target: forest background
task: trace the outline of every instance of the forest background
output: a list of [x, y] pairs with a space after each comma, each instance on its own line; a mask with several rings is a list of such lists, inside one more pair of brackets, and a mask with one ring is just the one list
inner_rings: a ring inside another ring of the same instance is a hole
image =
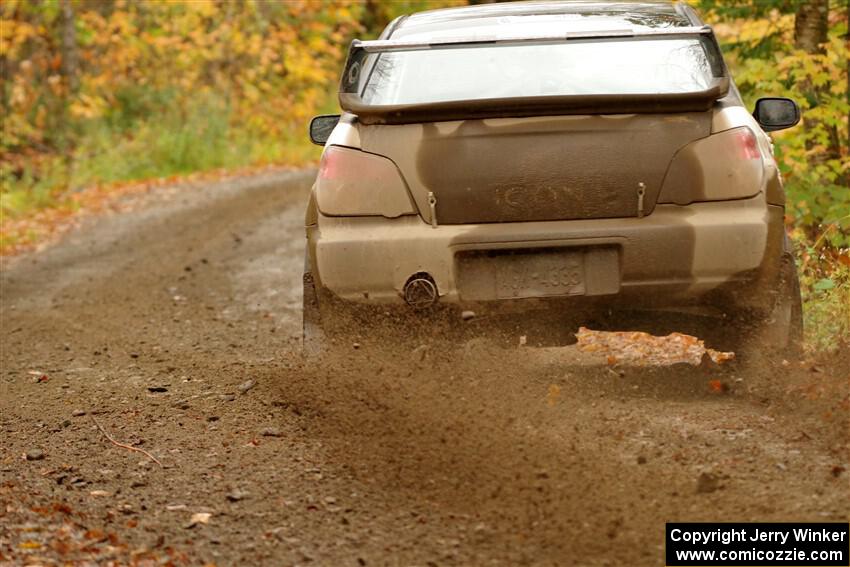
[[[338, 73], [352, 37], [375, 37], [390, 20], [403, 13], [468, 3], [464, 0], [311, 0], [271, 1], [191, 0], [1, 0], [0, 5], [0, 109], [3, 124], [0, 151], [0, 254], [11, 254], [39, 243], [53, 231], [56, 223], [87, 208], [97, 208], [131, 184], [158, 179], [172, 180], [205, 172], [210, 175], [272, 165], [302, 165], [316, 161], [321, 151], [306, 138], [306, 123], [313, 114], [337, 111], [335, 95]], [[848, 97], [848, 24], [850, 13], [847, 0], [691, 0], [707, 21], [713, 24], [739, 88], [750, 108], [759, 96], [788, 96], [799, 102], [805, 115], [803, 125], [774, 135], [776, 151], [788, 192], [787, 226], [796, 244], [805, 305], [809, 349], [832, 349], [850, 335], [850, 104]]]

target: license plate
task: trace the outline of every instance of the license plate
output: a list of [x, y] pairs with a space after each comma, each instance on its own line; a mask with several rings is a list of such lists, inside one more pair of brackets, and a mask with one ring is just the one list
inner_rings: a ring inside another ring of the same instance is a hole
[[583, 254], [579, 253], [559, 253], [520, 254], [505, 256], [499, 259], [496, 271], [496, 289], [498, 298], [522, 298], [573, 295], [581, 295], [585, 293]]

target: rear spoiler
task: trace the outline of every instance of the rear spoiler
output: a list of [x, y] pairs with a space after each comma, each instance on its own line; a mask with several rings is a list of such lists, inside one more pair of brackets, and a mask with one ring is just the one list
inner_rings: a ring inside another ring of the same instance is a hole
[[[449, 38], [432, 41], [400, 40], [389, 39], [365, 41], [356, 39], [352, 41], [340, 84], [339, 101], [342, 109], [357, 115], [363, 123], [401, 123], [476, 118], [564, 114], [704, 111], [729, 91], [729, 80], [711, 26], [692, 26], [651, 29], [625, 29], [594, 31], [574, 31], [556, 35], [526, 36], [480, 36]], [[722, 73], [705, 91], [643, 95], [562, 95], [538, 97], [463, 100], [446, 102], [393, 105], [376, 105], [366, 103], [360, 95], [379, 58], [368, 55], [396, 52], [524, 45], [543, 45], [585, 42], [653, 40], [662, 39], [698, 38], [709, 45], [716, 54]]]
[[638, 30], [630, 29], [595, 31], [570, 31], [555, 35], [529, 36], [480, 36], [447, 38], [435, 41], [377, 40], [364, 41], [357, 39], [352, 41], [350, 52], [361, 49], [369, 53], [454, 48], [508, 46], [516, 45], [549, 44], [583, 41], [594, 42], [602, 40], [645, 39], [656, 39], [660, 37], [667, 39], [691, 38], [713, 34], [710, 26], [704, 26], [656, 28]]

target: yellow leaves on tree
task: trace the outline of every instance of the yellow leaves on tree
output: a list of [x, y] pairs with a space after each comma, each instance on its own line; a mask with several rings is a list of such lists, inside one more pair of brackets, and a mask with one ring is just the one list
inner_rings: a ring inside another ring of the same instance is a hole
[[[69, 91], [67, 78], [60, 76], [63, 54], [58, 30], [63, 21], [56, 2], [35, 3], [5, 2], [0, 9], [0, 43], [4, 64], [4, 114], [10, 117], [0, 151], [5, 156], [45, 143], [61, 152], [59, 137], [69, 143], [81, 125], [68, 122], [91, 120], [137, 108], [142, 110], [154, 100], [167, 101], [169, 108], [190, 108], [204, 92], [221, 100], [233, 123], [249, 123], [264, 133], [279, 133], [282, 126], [302, 122], [327, 100], [349, 41], [361, 31], [358, 19], [362, 6], [355, 0], [298, 1], [277, 3], [263, 1], [231, 2], [196, 0], [189, 2], [128, 2], [102, 3], [73, 2], [76, 55], [80, 62], [75, 92]], [[57, 118], [52, 125], [32, 123], [41, 106]], [[45, 139], [43, 127], [52, 129]]]

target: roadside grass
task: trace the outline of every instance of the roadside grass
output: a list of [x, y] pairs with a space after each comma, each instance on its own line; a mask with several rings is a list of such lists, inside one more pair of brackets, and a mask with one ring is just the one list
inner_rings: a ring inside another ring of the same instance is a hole
[[202, 100], [182, 116], [172, 112], [153, 117], [137, 126], [130, 135], [119, 136], [106, 124], [98, 124], [87, 132], [74, 160], [76, 165], [70, 176], [72, 188], [95, 182], [115, 182], [176, 176], [219, 169], [228, 169], [260, 164], [277, 163], [296, 165], [317, 159], [317, 153], [307, 138], [305, 124], [296, 123], [284, 125], [279, 136], [272, 136], [235, 121], [226, 107], [214, 100]]
[[[45, 235], [43, 221], [72, 215], [80, 206], [79, 194], [94, 188], [107, 199], [112, 186], [117, 189], [129, 183], [163, 179], [175, 179], [197, 173], [279, 165], [299, 166], [317, 161], [321, 150], [309, 142], [305, 120], [278, 126], [278, 134], [271, 135], [251, 125], [237, 121], [222, 101], [206, 96], [181, 109], [164, 103], [139, 114], [109, 115], [80, 124], [75, 150], [67, 156], [49, 152], [0, 161], [0, 254], [34, 245]], [[334, 111], [334, 101], [329, 98], [323, 105], [329, 113]]]
[[834, 225], [830, 225], [816, 240], [809, 240], [802, 231], [794, 231], [791, 238], [795, 239], [802, 296], [806, 347], [809, 352], [826, 352], [833, 351], [850, 342], [850, 249], [836, 249], [825, 244], [825, 237]]

